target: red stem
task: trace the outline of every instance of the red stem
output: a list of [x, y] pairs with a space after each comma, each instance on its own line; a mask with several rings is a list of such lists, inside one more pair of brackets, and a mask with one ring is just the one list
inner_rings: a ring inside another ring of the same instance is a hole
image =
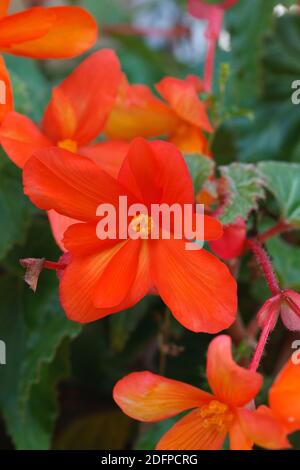
[[178, 25], [170, 29], [166, 29], [149, 27], [142, 27], [136, 26], [129, 24], [121, 24], [109, 25], [103, 25], [102, 29], [105, 34], [118, 34], [126, 36], [139, 36], [146, 37], [155, 36], [165, 38], [178, 38], [190, 35], [190, 29], [184, 26]]
[[257, 239], [252, 238], [247, 240], [247, 243], [249, 247], [254, 254], [265, 275], [266, 281], [270, 290], [273, 295], [278, 295], [281, 291], [276, 275], [275, 275], [271, 261], [267, 253], [263, 247], [260, 241]]
[[271, 315], [270, 315], [263, 328], [256, 347], [253, 357], [250, 364], [249, 369], [252, 371], [257, 371], [258, 368], [262, 358], [267, 341], [269, 336], [271, 332], [274, 328], [278, 317], [278, 312], [276, 311]]
[[280, 234], [287, 231], [291, 229], [290, 225], [286, 223], [283, 221], [279, 221], [278, 223], [269, 229], [262, 233], [257, 236], [257, 239], [262, 243], [276, 235]]
[[67, 264], [66, 263], [58, 262], [53, 262], [45, 260], [43, 266], [44, 268], [52, 270], [62, 270], [66, 268], [67, 266]]
[[215, 57], [216, 43], [217, 42], [215, 38], [209, 38], [208, 41], [207, 51], [204, 69], [204, 88], [207, 93], [211, 92], [213, 79], [214, 61]]

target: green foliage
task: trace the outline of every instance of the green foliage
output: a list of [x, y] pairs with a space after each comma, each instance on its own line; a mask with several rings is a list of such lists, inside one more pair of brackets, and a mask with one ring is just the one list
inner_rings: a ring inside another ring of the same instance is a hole
[[55, 354], [64, 338], [73, 337], [81, 330], [78, 326], [69, 322], [65, 318], [58, 305], [56, 292], [46, 287], [39, 289], [39, 297], [38, 302], [33, 302], [31, 298], [33, 294], [29, 292], [22, 279], [8, 276], [1, 279], [0, 287], [1, 303], [1, 337], [7, 346], [7, 365], [0, 370], [1, 382], [0, 401], [7, 428], [17, 448], [22, 449], [44, 449], [49, 447], [56, 413], [54, 396], [55, 392], [54, 386], [66, 370], [65, 355]]
[[258, 171], [264, 181], [264, 185], [274, 196], [278, 204], [282, 220], [296, 227], [300, 227], [300, 165], [296, 164], [280, 162], [262, 162], [258, 164]]
[[203, 186], [205, 182], [213, 173], [215, 166], [213, 160], [207, 157], [198, 155], [185, 155], [185, 159], [191, 176], [192, 177], [195, 190], [195, 192], [199, 191]]
[[246, 219], [250, 211], [257, 208], [258, 201], [264, 198], [264, 191], [262, 186], [262, 182], [257, 173], [256, 167], [253, 165], [235, 163], [227, 166], [220, 167], [221, 175], [226, 181], [226, 186], [225, 191], [228, 195], [225, 209], [221, 217], [222, 223], [227, 224], [232, 223], [238, 216]]
[[299, 274], [300, 258], [300, 250], [299, 246], [290, 244], [280, 238], [276, 237], [271, 239], [267, 243], [267, 247], [272, 259], [275, 268], [280, 281], [280, 285], [285, 288], [290, 288], [294, 289], [299, 292], [300, 288], [300, 278]]
[[4, 258], [15, 245], [24, 241], [30, 221], [29, 212], [29, 205], [23, 196], [20, 171], [7, 162], [6, 158], [1, 152], [0, 157], [0, 211], [1, 227], [2, 227], [0, 235], [0, 260]]

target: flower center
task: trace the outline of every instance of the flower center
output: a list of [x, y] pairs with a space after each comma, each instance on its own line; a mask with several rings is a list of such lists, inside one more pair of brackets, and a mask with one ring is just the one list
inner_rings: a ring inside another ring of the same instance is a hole
[[130, 227], [137, 233], [138, 233], [143, 237], [148, 237], [148, 236], [151, 232], [152, 231], [154, 226], [153, 219], [149, 216], [145, 214], [140, 214], [137, 216], [133, 217], [133, 218], [130, 223]]
[[233, 419], [233, 416], [229, 409], [227, 405], [217, 401], [218, 400], [212, 400], [208, 405], [204, 406], [200, 409], [200, 414], [203, 419], [202, 422], [202, 426], [205, 428], [210, 428], [212, 427], [220, 433], [226, 432], [230, 424]]
[[77, 142], [71, 139], [66, 139], [58, 142], [58, 147], [69, 151], [73, 153], [76, 153], [78, 148]]

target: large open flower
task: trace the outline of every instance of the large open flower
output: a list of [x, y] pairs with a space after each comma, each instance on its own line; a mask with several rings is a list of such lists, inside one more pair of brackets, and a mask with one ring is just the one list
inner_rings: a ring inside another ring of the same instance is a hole
[[[66, 58], [76, 56], [82, 53], [88, 49], [95, 43], [97, 36], [97, 26], [92, 16], [85, 10], [79, 7], [73, 7], [67, 6], [46, 8], [42, 7], [31, 8], [21, 12], [8, 15], [9, 0], [1, 0], [0, 11], [0, 52], [21, 56], [40, 59], [53, 58]], [[0, 67], [0, 78], [6, 85], [7, 102], [5, 107], [1, 107], [0, 120], [4, 117], [5, 113], [13, 108], [11, 87], [5, 65], [0, 57], [1, 62]]]
[[[93, 143], [103, 130], [107, 119], [115, 101], [122, 74], [119, 61], [113, 50], [103, 49], [93, 54], [86, 59], [58, 86], [53, 90], [51, 99], [45, 111], [41, 127], [39, 127], [26, 116], [13, 111], [8, 113], [0, 129], [0, 141], [7, 154], [16, 165], [22, 168], [36, 150], [56, 146], [77, 152], [90, 158], [115, 177], [128, 150], [128, 143], [120, 141]], [[49, 218], [54, 236], [58, 244], [63, 250], [62, 237], [65, 230], [75, 220], [61, 216], [54, 211], [49, 211]]]
[[262, 384], [262, 378], [260, 374], [243, 368], [236, 364], [232, 358], [230, 337], [223, 335], [214, 339], [209, 345], [207, 360], [207, 377], [212, 393], [208, 393], [190, 385], [174, 380], [168, 379], [150, 372], [138, 372], [130, 374], [119, 381], [115, 386], [113, 394], [116, 402], [123, 411], [132, 418], [142, 421], [159, 421], [176, 415], [187, 410], [193, 410], [180, 419], [161, 439], [157, 445], [157, 449], [164, 450], [217, 450], [222, 448], [227, 434], [229, 434], [230, 446], [231, 450], [250, 450], [254, 444], [270, 449], [289, 447], [285, 430], [273, 415], [271, 410], [263, 406], [254, 411], [254, 406], [248, 404], [255, 398]]
[[[46, 210], [54, 209], [60, 214], [82, 221], [69, 227], [64, 236], [64, 245], [71, 255], [71, 260], [65, 270], [60, 283], [61, 302], [69, 318], [82, 322], [88, 322], [125, 309], [133, 305], [150, 292], [157, 291], [179, 322], [193, 331], [217, 332], [231, 325], [235, 319], [237, 298], [235, 281], [225, 265], [205, 250], [186, 250], [186, 239], [176, 239], [174, 231], [170, 230], [169, 239], [164, 239], [160, 234], [158, 239], [148, 238], [144, 240], [142, 222], [146, 222], [146, 230], [151, 232], [153, 221], [148, 217], [126, 219], [126, 230], [129, 226], [137, 233], [137, 239], [123, 239], [118, 232], [115, 239], [99, 239], [96, 233], [99, 221], [97, 210], [101, 204], [111, 204], [119, 212], [119, 196], [127, 196], [128, 206], [137, 202], [149, 208], [152, 204], [165, 204], [169, 207], [175, 204], [182, 208], [186, 205], [193, 207], [194, 202], [192, 181], [182, 154], [171, 144], [159, 141], [148, 143], [141, 137], [132, 142], [116, 180], [88, 158], [71, 154], [66, 150], [55, 148], [38, 151], [25, 165], [23, 173], [25, 194], [40, 208]], [[222, 234], [221, 224], [213, 218], [204, 216], [204, 239], [209, 240], [219, 238]]]

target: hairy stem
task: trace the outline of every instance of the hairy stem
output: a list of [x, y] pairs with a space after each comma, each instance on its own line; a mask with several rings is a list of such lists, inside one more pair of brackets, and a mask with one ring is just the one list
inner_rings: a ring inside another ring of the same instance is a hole
[[281, 290], [270, 259], [268, 255], [263, 246], [259, 240], [254, 238], [252, 238], [247, 241], [248, 246], [255, 256], [264, 273], [268, 286], [272, 294], [276, 295], [281, 292]]
[[278, 316], [278, 312], [275, 311], [272, 315], [270, 315], [268, 319], [265, 323], [258, 341], [253, 357], [250, 364], [249, 369], [252, 371], [256, 371], [258, 368], [260, 364], [266, 345], [268, 338], [276, 323]]

